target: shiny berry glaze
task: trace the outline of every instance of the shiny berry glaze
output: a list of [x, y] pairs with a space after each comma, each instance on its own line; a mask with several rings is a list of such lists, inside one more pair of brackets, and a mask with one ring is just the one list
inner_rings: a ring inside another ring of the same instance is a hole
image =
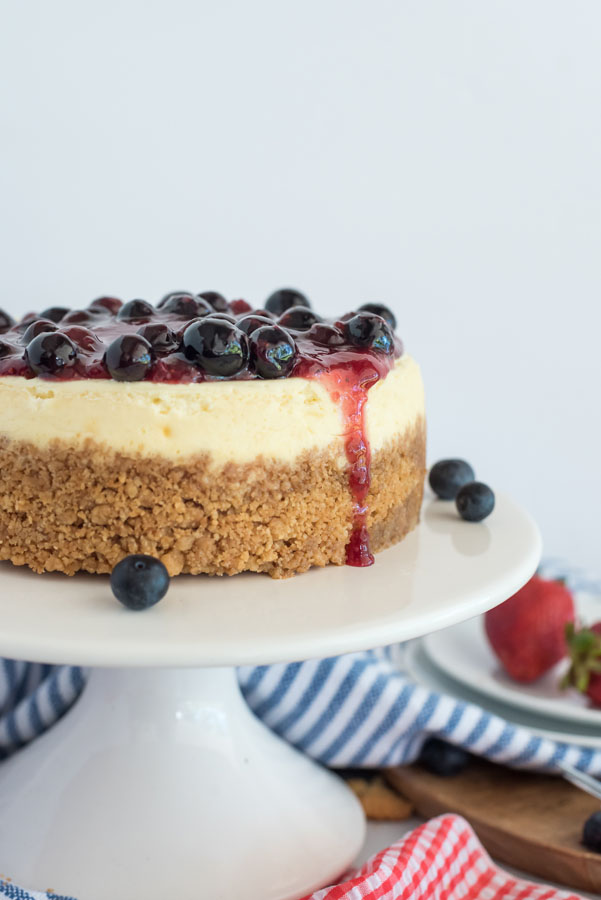
[[[352, 344], [344, 324], [352, 317], [350, 313], [335, 320], [324, 320], [308, 330], [287, 329], [295, 345], [294, 363], [286, 370], [286, 377], [299, 377], [320, 380], [340, 409], [344, 424], [345, 451], [349, 467], [349, 483], [353, 504], [352, 530], [347, 549], [347, 565], [368, 567], [374, 560], [370, 551], [367, 524], [367, 500], [370, 484], [370, 448], [365, 426], [366, 399], [369, 389], [388, 374], [403, 351], [402, 342], [395, 336], [389, 352]], [[100, 298], [91, 305], [104, 314], [80, 316], [69, 312], [64, 327], [58, 322], [58, 332], [67, 334], [75, 344], [77, 355], [74, 364], [53, 375], [42, 375], [49, 380], [107, 379], [111, 377], [104, 360], [107, 349], [116, 339], [127, 334], [134, 335], [147, 325], [165, 325], [180, 339], [180, 345], [172, 352], [156, 355], [143, 380], [161, 383], [192, 383], [227, 380], [260, 380], [260, 374], [252, 368], [252, 342], [250, 364], [228, 379], [210, 374], [187, 358], [181, 345], [181, 336], [189, 323], [182, 316], [185, 309], [170, 310], [167, 301], [162, 307], [154, 308], [147, 317], [131, 319], [117, 317], [122, 305], [117, 298]], [[42, 315], [29, 314], [19, 323], [14, 324], [2, 334], [3, 343], [15, 351], [0, 358], [0, 376], [37, 377], [27, 361], [22, 332]], [[256, 313], [266, 314], [243, 300], [233, 300], [222, 310], [236, 322], [254, 309]], [[196, 319], [203, 316], [202, 309], [194, 309]], [[199, 305], [210, 304], [202, 298]]]

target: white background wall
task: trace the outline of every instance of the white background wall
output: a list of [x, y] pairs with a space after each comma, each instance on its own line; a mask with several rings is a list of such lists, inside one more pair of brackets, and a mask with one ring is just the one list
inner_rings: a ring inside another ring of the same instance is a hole
[[523, 500], [540, 521], [548, 553], [601, 572], [599, 424], [601, 317], [601, 3], [595, 0], [305, 0], [293, 3], [280, 0], [107, 0], [84, 3], [73, 0], [0, 0], [0, 305], [14, 311], [61, 303], [79, 307], [102, 292], [154, 300], [170, 289], [213, 289], [259, 302], [275, 287], [290, 284], [307, 291], [320, 311], [341, 312], [369, 299], [387, 302], [397, 311], [406, 345], [422, 364], [428, 391], [431, 462], [443, 455], [466, 455], [482, 478]]

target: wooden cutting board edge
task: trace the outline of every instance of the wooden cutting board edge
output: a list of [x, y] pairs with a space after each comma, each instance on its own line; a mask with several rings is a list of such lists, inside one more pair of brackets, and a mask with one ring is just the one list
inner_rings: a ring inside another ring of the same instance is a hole
[[[494, 859], [541, 878], [563, 884], [571, 888], [601, 894], [601, 855], [587, 850], [582, 845], [568, 846], [546, 843], [531, 833], [510, 832], [493, 823], [494, 810], [478, 811], [465, 800], [469, 795], [464, 777], [444, 778], [433, 776], [416, 766], [388, 769], [383, 773], [388, 781], [414, 804], [417, 812], [427, 818], [451, 812], [461, 815], [469, 822], [487, 850]], [[582, 796], [582, 807], [587, 814], [599, 808], [598, 802], [559, 779], [515, 772], [516, 784], [524, 783], [525, 779], [545, 779], [545, 787], [552, 781], [562, 793], [573, 791]], [[498, 767], [486, 763], [477, 766], [490, 766], [492, 779]], [[504, 778], [503, 789], [507, 789], [507, 770], [503, 768]], [[453, 785], [457, 786], [457, 797], [452, 799]], [[585, 814], [579, 828], [584, 824]]]

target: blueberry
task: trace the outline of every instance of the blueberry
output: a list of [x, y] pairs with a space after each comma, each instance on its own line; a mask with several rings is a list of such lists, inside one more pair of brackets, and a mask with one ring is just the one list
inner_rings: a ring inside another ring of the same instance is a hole
[[58, 330], [58, 325], [47, 319], [38, 319], [28, 326], [21, 339], [25, 345], [29, 344], [35, 337], [42, 333], [54, 332]]
[[176, 291], [170, 292], [162, 297], [157, 306], [158, 309], [162, 309], [172, 298], [185, 296], [188, 297], [194, 297], [193, 292], [183, 291]]
[[131, 334], [125, 334], [116, 338], [109, 346], [104, 356], [104, 362], [107, 369], [112, 378], [118, 381], [139, 381], [143, 379], [151, 367], [153, 362], [152, 350], [149, 342], [139, 335]]
[[155, 355], [159, 356], [168, 354], [176, 351], [179, 346], [179, 342], [174, 332], [166, 324], [157, 322], [144, 325], [138, 329], [137, 334], [149, 342]]
[[241, 371], [247, 364], [249, 352], [247, 336], [230, 322], [209, 316], [189, 325], [183, 333], [183, 350], [186, 357], [209, 374], [217, 376], [230, 377]]
[[49, 319], [54, 322], [59, 323], [70, 310], [64, 307], [50, 307], [45, 310], [40, 314], [39, 318]]
[[92, 301], [89, 305], [91, 309], [96, 308], [104, 309], [112, 315], [117, 315], [120, 309], [123, 305], [123, 302], [118, 298], [106, 296], [102, 296]]
[[19, 349], [7, 341], [0, 339], [0, 359], [2, 359], [20, 353]]
[[74, 365], [77, 359], [77, 351], [73, 342], [65, 335], [58, 332], [43, 332], [33, 339], [25, 349], [25, 358], [32, 370], [38, 375], [53, 374], [58, 374]]
[[433, 737], [426, 740], [422, 748], [418, 761], [421, 766], [431, 773], [442, 776], [451, 776], [459, 774], [466, 768], [470, 758], [469, 753], [460, 747], [448, 743], [438, 738]]
[[601, 852], [601, 810], [592, 814], [586, 821], [583, 828], [582, 841], [583, 845], [589, 849], [597, 852]]
[[311, 305], [307, 297], [295, 289], [285, 288], [276, 291], [270, 295], [265, 304], [266, 310], [273, 313], [278, 317], [288, 309], [295, 306], [302, 306], [310, 308]]
[[235, 316], [228, 313], [214, 312], [209, 313], [211, 319], [215, 319], [217, 320], [224, 321], [237, 325], [237, 320]]
[[74, 325], [64, 328], [64, 332], [79, 348], [91, 353], [100, 348], [102, 343], [96, 334], [84, 326]]
[[213, 291], [206, 291], [198, 294], [198, 296], [210, 304], [211, 307], [217, 312], [225, 312], [229, 310], [229, 305], [226, 299], [220, 293]]
[[165, 595], [169, 587], [170, 579], [166, 568], [160, 560], [148, 555], [137, 554], [126, 557], [115, 566], [111, 574], [110, 583], [113, 594], [126, 608], [133, 610], [142, 610], [150, 607], [159, 602]]
[[186, 294], [171, 295], [161, 308], [162, 313], [173, 315], [181, 318], [190, 320], [197, 317], [211, 312], [213, 310], [206, 301]]
[[466, 484], [475, 480], [475, 474], [473, 468], [465, 461], [461, 459], [445, 459], [438, 462], [431, 468], [429, 476], [429, 485], [440, 499], [449, 500], [455, 498], [459, 489]]
[[486, 518], [493, 510], [495, 503], [495, 497], [493, 491], [485, 484], [477, 481], [473, 481], [460, 488], [456, 496], [455, 500], [458, 511], [464, 520], [474, 522], [479, 522]]
[[368, 312], [376, 315], [384, 319], [390, 326], [394, 330], [397, 324], [395, 315], [388, 307], [382, 304], [374, 303], [366, 303], [359, 307], [359, 312]]
[[129, 321], [143, 320], [152, 317], [155, 311], [152, 305], [145, 301], [139, 299], [135, 299], [128, 302], [121, 307], [117, 315], [118, 320]]
[[306, 337], [316, 343], [332, 347], [339, 346], [345, 343], [344, 338], [340, 330], [333, 325], [325, 323], [316, 323], [310, 329]]
[[248, 314], [237, 321], [237, 327], [245, 333], [249, 335], [261, 327], [274, 324], [272, 319], [266, 315], [264, 316], [252, 313], [254, 314]]
[[15, 323], [13, 318], [9, 314], [2, 310], [0, 310], [0, 333], [3, 333], [7, 331], [12, 328]]
[[251, 340], [251, 361], [255, 372], [264, 378], [277, 378], [289, 375], [294, 365], [296, 357], [296, 348], [294, 340], [283, 328], [278, 325], [263, 326], [252, 333]]
[[285, 311], [278, 320], [278, 324], [285, 328], [301, 331], [307, 331], [316, 323], [321, 322], [321, 317], [306, 307], [302, 306], [295, 306]]
[[379, 316], [372, 313], [364, 312], [355, 315], [346, 322], [344, 326], [346, 336], [350, 343], [356, 346], [367, 348], [386, 354], [391, 354], [394, 350], [394, 338], [389, 324]]

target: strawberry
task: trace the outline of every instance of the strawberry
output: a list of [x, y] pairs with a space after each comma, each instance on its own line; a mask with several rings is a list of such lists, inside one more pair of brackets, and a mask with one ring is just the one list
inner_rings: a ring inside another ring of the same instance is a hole
[[566, 637], [572, 662], [570, 669], [562, 682], [562, 687], [572, 686], [582, 693], [586, 694], [595, 706], [601, 707], [601, 621], [590, 626], [576, 631], [572, 623], [566, 626]]
[[485, 630], [492, 648], [510, 677], [519, 682], [528, 683], [535, 681], [567, 655], [568, 651], [565, 635], [566, 625], [574, 622], [575, 616], [573, 597], [563, 582], [545, 580], [535, 575], [527, 584], [505, 602], [485, 614]]

